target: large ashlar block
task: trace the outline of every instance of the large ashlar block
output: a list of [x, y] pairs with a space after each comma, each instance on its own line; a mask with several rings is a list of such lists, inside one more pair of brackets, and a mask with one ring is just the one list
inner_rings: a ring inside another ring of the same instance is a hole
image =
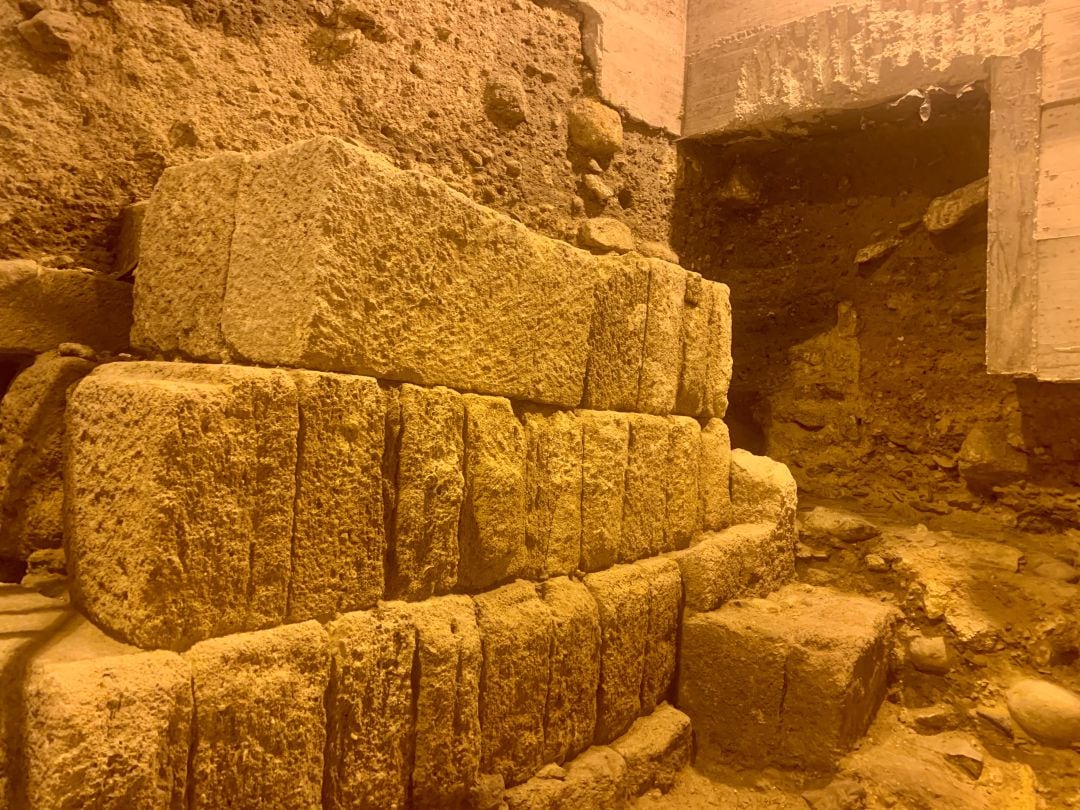
[[525, 481], [526, 491], [526, 546], [537, 555], [540, 576], [568, 575], [578, 568], [581, 556], [582, 512], [582, 471], [583, 443], [581, 422], [574, 412], [557, 411], [548, 414], [529, 412], [524, 415], [527, 452]]
[[503, 796], [509, 810], [606, 810], [619, 810], [626, 806], [626, 764], [621, 756], [607, 746], [596, 746], [589, 749], [567, 765], [563, 779], [536, 777], [507, 791]]
[[736, 449], [731, 452], [731, 493], [733, 522], [738, 523], [771, 522], [789, 537], [793, 547], [795, 542], [795, 521], [797, 506], [797, 485], [786, 465], [765, 456], [756, 456], [743, 449]]
[[195, 720], [194, 741], [190, 760], [191, 808], [308, 808], [321, 806], [326, 724], [324, 698], [328, 683], [330, 664], [328, 635], [319, 623], [311, 621], [252, 633], [244, 633], [198, 643], [185, 654], [194, 675]]
[[226, 366], [139, 362], [100, 366], [74, 389], [67, 410], [68, 451], [65, 462], [67, 552], [75, 599], [91, 618], [117, 636], [140, 646], [181, 649], [203, 638], [275, 625], [285, 618], [296, 482], [297, 392], [289, 375], [282, 371]]
[[480, 713], [482, 740], [481, 771], [503, 775], [506, 784], [517, 784], [526, 780], [544, 764], [545, 713], [551, 670], [551, 660], [554, 630], [551, 612], [539, 597], [533, 583], [518, 581], [475, 597], [478, 624], [483, 648], [483, 667], [480, 687], [483, 698]]
[[638, 260], [647, 266], [650, 274], [647, 313], [639, 382], [638, 411], [643, 413], [666, 414], [675, 411], [681, 361], [682, 320], [688, 273], [678, 266], [656, 259], [644, 258]]
[[682, 601], [682, 582], [678, 564], [670, 559], [652, 559], [639, 562], [634, 567], [647, 583], [649, 589], [647, 622], [641, 686], [641, 714], [651, 713], [656, 706], [668, 698], [676, 667], [678, 630]]
[[693, 418], [684, 416], [671, 416], [666, 457], [665, 494], [665, 520], [663, 550], [668, 551], [686, 548], [702, 528], [702, 504], [699, 491], [700, 483], [702, 442], [700, 425]]
[[679, 677], [679, 707], [691, 717], [697, 741], [699, 759], [751, 765], [773, 764], [788, 767], [829, 769], [865, 733], [885, 693], [894, 611], [874, 600], [803, 585], [789, 585], [768, 598], [735, 601], [714, 612], [689, 615], [683, 624]]
[[401, 386], [390, 406], [389, 429], [391, 433], [386, 461], [391, 516], [387, 591], [392, 598], [417, 600], [451, 592], [457, 583], [459, 562], [458, 531], [464, 494], [464, 407], [461, 395], [447, 388], [424, 388], [406, 384]]
[[678, 773], [690, 763], [693, 750], [692, 731], [690, 717], [665, 703], [656, 708], [651, 714], [643, 716], [636, 720], [627, 733], [611, 743], [611, 748], [623, 758], [626, 764], [626, 792], [629, 797], [641, 796], [654, 789], [665, 793], [673, 787]]
[[619, 549], [619, 562], [629, 562], [657, 554], [664, 549], [667, 530], [666, 499], [668, 480], [668, 464], [672, 424], [666, 417], [640, 414], [628, 414], [629, 436], [622, 520], [622, 530]]
[[545, 707], [544, 761], [560, 763], [572, 758], [589, 747], [594, 736], [597, 712], [597, 689], [599, 681], [601, 635], [597, 605], [585, 585], [560, 576], [540, 584], [538, 590], [542, 600], [550, 612], [553, 623], [550, 676]]
[[702, 513], [702, 529], [709, 531], [718, 531], [732, 524], [731, 486], [731, 455], [729, 430], [722, 419], [712, 418], [701, 431], [701, 462], [698, 481]]
[[538, 554], [525, 545], [525, 520], [526, 506], [525, 483], [526, 449], [525, 431], [507, 399], [464, 394], [465, 418], [465, 492], [459, 534], [460, 567], [458, 580], [461, 587], [468, 590], [480, 590], [518, 576], [533, 577], [536, 573]]
[[296, 621], [373, 606], [383, 595], [386, 539], [383, 509], [383, 457], [385, 440], [387, 398], [373, 378], [304, 371], [292, 373], [298, 394], [299, 406], [298, 459], [291, 577], [289, 582], [288, 619]]
[[629, 423], [627, 415], [601, 411], [578, 411], [583, 433], [581, 518], [582, 522], [580, 568], [585, 571], [599, 571], [610, 567], [618, 561], [622, 530], [627, 463], [629, 448]]

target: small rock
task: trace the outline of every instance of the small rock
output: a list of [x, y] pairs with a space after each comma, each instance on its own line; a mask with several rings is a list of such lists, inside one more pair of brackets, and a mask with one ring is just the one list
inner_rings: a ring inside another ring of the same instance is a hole
[[866, 796], [866, 790], [857, 781], [849, 779], [837, 779], [824, 788], [806, 791], [801, 794], [807, 805], [814, 810], [859, 810], [865, 806]]
[[716, 192], [716, 198], [722, 203], [729, 206], [746, 207], [753, 206], [759, 203], [762, 197], [760, 180], [743, 164], [737, 164]]
[[489, 78], [485, 86], [483, 100], [485, 111], [489, 119], [501, 129], [511, 129], [526, 121], [528, 114], [527, 98], [523, 84], [515, 74], [498, 74]]
[[508, 177], [512, 178], [516, 178], [520, 176], [522, 172], [522, 167], [520, 162], [509, 158], [505, 163], [505, 172]]
[[581, 224], [578, 234], [579, 242], [582, 246], [602, 252], [610, 252], [625, 253], [634, 249], [634, 240], [632, 232], [628, 226], [618, 220], [608, 217], [596, 217], [587, 220]]
[[907, 710], [906, 717], [909, 724], [918, 732], [924, 734], [936, 734], [952, 726], [954, 718], [952, 712], [944, 706], [936, 705], [928, 707]]
[[69, 342], [63, 342], [58, 347], [58, 352], [61, 357], [75, 357], [90, 361], [96, 360], [96, 353], [93, 348], [84, 344]]
[[601, 159], [607, 159], [622, 148], [623, 140], [623, 131], [621, 117], [617, 111], [592, 99], [581, 99], [571, 107], [568, 113], [568, 128], [571, 142], [590, 156]]
[[549, 763], [543, 767], [535, 774], [535, 778], [544, 779], [554, 779], [562, 781], [566, 779], [567, 774], [566, 769], [556, 763]]
[[887, 573], [890, 569], [888, 562], [881, 556], [877, 554], [869, 554], [864, 558], [864, 562], [868, 570], [874, 573]]
[[982, 773], [984, 765], [984, 756], [976, 747], [969, 742], [960, 739], [949, 741], [942, 753], [946, 761], [968, 774], [971, 778], [978, 780]]
[[1058, 747], [1066, 747], [1080, 742], [1080, 696], [1065, 688], [1041, 679], [1025, 679], [1014, 684], [1007, 693], [1008, 710], [1012, 718], [1023, 730], [1042, 743]]
[[855, 263], [858, 265], [866, 264], [880, 260], [892, 253], [903, 241], [895, 237], [891, 237], [865, 247], [858, 251], [855, 257]]
[[375, 16], [366, 6], [356, 0], [342, 0], [336, 11], [336, 21], [339, 26], [364, 31], [373, 31], [378, 23]]
[[911, 640], [909, 644], [909, 656], [912, 664], [918, 671], [934, 674], [946, 674], [950, 668], [947, 646], [944, 637], [918, 637]]
[[996, 731], [1011, 739], [1014, 735], [1012, 724], [1008, 710], [1000, 707], [992, 706], [978, 706], [975, 711], [976, 717], [984, 722]]
[[585, 204], [583, 199], [578, 196], [574, 196], [571, 201], [570, 207], [571, 213], [576, 216], [585, 213]]
[[18, 32], [32, 49], [41, 53], [70, 58], [81, 46], [82, 42], [78, 19], [72, 15], [58, 11], [46, 9], [37, 13], [33, 17], [18, 24]]
[[600, 165], [595, 159], [589, 159], [587, 167], [589, 172], [595, 174], [602, 174], [604, 170]]
[[924, 215], [923, 222], [928, 231], [932, 233], [940, 233], [954, 228], [985, 209], [987, 205], [988, 195], [988, 177], [984, 177], [946, 195], [933, 200]]
[[801, 518], [800, 533], [811, 539], [823, 540], [834, 539], [850, 543], [860, 542], [871, 539], [880, 535], [880, 529], [868, 521], [856, 515], [841, 511], [822, 507], [816, 507]]
[[972, 489], [985, 491], [1013, 483], [1023, 478], [1027, 471], [1027, 459], [1025, 454], [1013, 448], [1008, 441], [1008, 427], [1001, 423], [986, 423], [976, 425], [966, 436], [958, 455], [958, 465], [961, 476]]
[[659, 259], [674, 264], [680, 264], [680, 259], [677, 253], [665, 243], [656, 241], [642, 241], [637, 244], [637, 251], [645, 256]]
[[600, 202], [605, 202], [614, 196], [614, 192], [598, 175], [590, 174], [584, 177], [583, 184], [588, 192]]
[[1031, 573], [1037, 576], [1058, 581], [1070, 583], [1075, 583], [1080, 576], [1080, 571], [1065, 562], [1055, 560], [1038, 563], [1031, 569]]

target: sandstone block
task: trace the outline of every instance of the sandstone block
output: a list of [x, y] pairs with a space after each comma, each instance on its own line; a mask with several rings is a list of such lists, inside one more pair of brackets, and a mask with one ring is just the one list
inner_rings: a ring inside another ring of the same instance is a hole
[[723, 420], [718, 418], [712, 418], [701, 431], [701, 462], [698, 480], [702, 506], [702, 529], [710, 531], [722, 530], [732, 523], [731, 488], [731, 455], [729, 431]]
[[189, 776], [192, 780], [190, 808], [257, 808], [271, 806], [281, 808], [307, 808], [321, 806], [326, 724], [324, 697], [328, 683], [330, 659], [327, 633], [317, 622], [312, 621], [251, 633], [244, 633], [198, 643], [185, 654], [194, 675], [195, 729]]
[[733, 369], [733, 362], [731, 350], [732, 340], [732, 314], [729, 289], [726, 285], [705, 280], [702, 287], [706, 299], [710, 304], [710, 321], [708, 336], [707, 364], [705, 378], [705, 408], [699, 415], [717, 417], [724, 417], [728, 404], [728, 395]]
[[299, 400], [299, 428], [291, 575], [289, 583], [288, 618], [295, 621], [373, 606], [383, 595], [386, 542], [383, 508], [383, 462], [387, 400], [374, 378], [303, 371], [292, 373]]
[[670, 551], [688, 547], [702, 527], [702, 503], [699, 490], [700, 482], [702, 446], [701, 428], [693, 418], [684, 416], [667, 417], [670, 421], [665, 474], [665, 520], [663, 550]]
[[703, 414], [706, 410], [706, 379], [708, 371], [711, 310], [711, 299], [706, 295], [705, 286], [707, 282], [694, 272], [686, 275], [680, 330], [680, 364], [675, 409], [680, 414]]
[[554, 629], [551, 614], [531, 583], [518, 581], [475, 597], [478, 624], [483, 648], [483, 667], [480, 686], [482, 696], [480, 717], [482, 740], [481, 771], [501, 774], [507, 784], [517, 784], [526, 780], [544, 763], [544, 730], [546, 703], [549, 688]]
[[544, 577], [571, 573], [578, 568], [581, 556], [582, 510], [582, 425], [574, 412], [557, 411], [549, 414], [530, 412], [525, 414], [524, 422], [527, 451], [525, 478], [526, 494], [526, 547], [537, 555], [540, 575]]
[[526, 450], [525, 432], [507, 399], [468, 395], [463, 396], [465, 411], [465, 491], [459, 535], [460, 566], [459, 585], [466, 589], [479, 590], [518, 576], [535, 576], [537, 557], [534, 549], [525, 549], [525, 472]]
[[60, 343], [69, 342], [85, 344], [100, 350], [119, 351], [127, 347], [132, 321], [132, 286], [88, 271], [49, 269], [27, 260], [0, 261], [0, 299], [4, 304], [0, 317], [0, 354], [34, 354], [56, 349]]
[[668, 527], [666, 508], [672, 423], [664, 417], [630, 413], [628, 417], [629, 429], [619, 562], [628, 562], [654, 555], [665, 549]]
[[627, 733], [611, 743], [611, 748], [622, 757], [626, 764], [626, 792], [629, 797], [640, 796], [655, 789], [665, 793], [673, 787], [678, 773], [690, 763], [693, 747], [690, 718], [665, 702], [659, 706], [650, 714], [638, 718]]
[[789, 585], [766, 599], [739, 600], [713, 612], [691, 615], [684, 619], [679, 676], [679, 706], [692, 720], [701, 761], [714, 761], [820, 769], [831, 768], [868, 728], [885, 693], [894, 611], [876, 601], [803, 585]]
[[682, 354], [682, 322], [688, 273], [680, 267], [655, 259], [637, 258], [648, 267], [650, 275], [643, 353], [641, 361], [637, 412], [667, 414], [675, 411]]
[[678, 564], [670, 559], [652, 559], [639, 562], [634, 566], [646, 581], [649, 589], [647, 625], [641, 687], [641, 714], [650, 713], [660, 703], [668, 699], [676, 667], [678, 631], [682, 602], [682, 582]]
[[583, 433], [581, 525], [581, 568], [586, 571], [596, 571], [611, 567], [618, 559], [622, 530], [627, 463], [629, 448], [629, 422], [625, 415], [610, 412], [578, 411]]
[[643, 263], [627, 257], [608, 264], [609, 272], [605, 280], [597, 285], [594, 293], [595, 301], [589, 340], [590, 344], [583, 400], [584, 407], [599, 410], [638, 411], [638, 396], [649, 299], [649, 268]]
[[68, 448], [65, 465], [67, 551], [75, 598], [94, 620], [123, 639], [142, 646], [181, 649], [199, 639], [280, 623], [284, 619], [290, 562], [298, 426], [296, 390], [287, 372], [240, 367], [141, 362], [101, 365], [74, 389], [67, 411]]
[[597, 721], [594, 741], [600, 744], [609, 742], [625, 732], [640, 712], [643, 671], [649, 633], [650, 591], [649, 582], [634, 565], [619, 565], [607, 570], [587, 575], [584, 581], [597, 604], [601, 628], [600, 675], [597, 697]]
[[618, 810], [626, 805], [626, 765], [621, 756], [606, 746], [592, 747], [568, 764], [563, 779], [536, 777], [505, 792], [504, 799], [509, 810], [574, 810], [586, 808], [590, 810]]
[[733, 521], [737, 523], [772, 522], [776, 525], [795, 542], [795, 517], [797, 505], [797, 485], [786, 465], [763, 456], [756, 456], [742, 449], [734, 449], [731, 454], [731, 492]]
[[586, 586], [561, 576], [542, 583], [537, 587], [542, 600], [550, 612], [553, 624], [550, 675], [547, 692], [544, 723], [544, 761], [561, 763], [572, 758], [589, 747], [594, 736], [596, 721], [596, 701], [600, 663], [600, 630], [598, 608]]
[[396, 404], [391, 405], [391, 438], [386, 466], [392, 504], [391, 513], [387, 590], [395, 598], [417, 600], [450, 592], [457, 583], [459, 562], [458, 530], [464, 493], [464, 406], [460, 394], [445, 388], [423, 388], [404, 384], [397, 393]]

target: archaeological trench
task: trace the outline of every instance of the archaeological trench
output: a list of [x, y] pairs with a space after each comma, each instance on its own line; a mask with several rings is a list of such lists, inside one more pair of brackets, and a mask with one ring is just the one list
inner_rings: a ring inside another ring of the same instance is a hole
[[482, 810], [993, 808], [1042, 810], [1080, 804], [1080, 0], [69, 0], [1, 0], [0, 22], [0, 808], [276, 808]]

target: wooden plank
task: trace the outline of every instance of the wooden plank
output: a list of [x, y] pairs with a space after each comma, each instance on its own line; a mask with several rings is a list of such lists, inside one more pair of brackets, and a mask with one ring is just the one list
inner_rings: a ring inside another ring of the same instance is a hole
[[986, 355], [988, 372], [1002, 374], [1030, 374], [1036, 371], [1036, 332], [1037, 258], [1034, 235], [1040, 120], [1040, 52], [1031, 49], [1018, 57], [998, 57], [990, 60], [990, 135]]
[[1041, 118], [1038, 202], [1036, 222], [1036, 239], [1049, 239], [1080, 235], [1080, 101], [1043, 109]]
[[1038, 379], [1048, 381], [1080, 381], [1080, 236], [1039, 241], [1038, 246], [1039, 283], [1038, 288]]
[[1042, 98], [1044, 105], [1080, 98], [1080, 0], [1046, 0], [1044, 7], [1044, 52]]

